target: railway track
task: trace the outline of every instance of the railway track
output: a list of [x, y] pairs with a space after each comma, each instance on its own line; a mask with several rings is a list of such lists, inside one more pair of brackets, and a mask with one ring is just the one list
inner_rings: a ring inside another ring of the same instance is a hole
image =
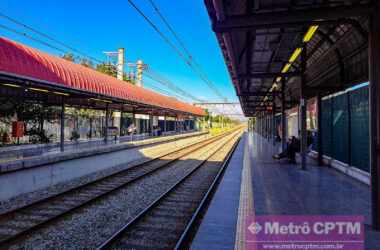
[[73, 213], [79, 209], [89, 205], [121, 189], [126, 187], [132, 183], [170, 165], [179, 159], [184, 157], [217, 141], [224, 137], [236, 132], [231, 130], [230, 132], [203, 140], [165, 154], [145, 162], [129, 167], [128, 169], [122, 170], [113, 174], [49, 197], [43, 199], [0, 215], [0, 248], [5, 248], [24, 238], [38, 229], [44, 227], [61, 219]]
[[196, 166], [187, 174], [170, 187], [148, 206], [130, 221], [116, 232], [99, 247], [98, 250], [111, 249], [180, 249], [187, 248], [190, 240], [193, 235], [197, 222], [213, 192], [236, 146], [241, 134], [237, 133], [232, 135], [228, 141], [218, 144], [210, 155]]

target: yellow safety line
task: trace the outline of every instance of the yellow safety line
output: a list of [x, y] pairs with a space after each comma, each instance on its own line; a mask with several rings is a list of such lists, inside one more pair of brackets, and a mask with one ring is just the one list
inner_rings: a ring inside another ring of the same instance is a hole
[[245, 244], [246, 220], [247, 216], [251, 214], [254, 210], [252, 186], [251, 164], [250, 157], [250, 153], [251, 153], [249, 149], [252, 148], [253, 140], [252, 134], [250, 132], [247, 137], [248, 137], [245, 144], [244, 153], [242, 175], [241, 180], [241, 186], [238, 216], [236, 231], [235, 244], [235, 250], [245, 250]]

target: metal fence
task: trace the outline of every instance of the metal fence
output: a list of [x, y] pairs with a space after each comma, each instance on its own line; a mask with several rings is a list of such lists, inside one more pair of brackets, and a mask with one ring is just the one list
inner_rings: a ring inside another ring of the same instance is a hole
[[369, 117], [368, 94], [368, 86], [364, 86], [356, 89], [350, 89], [344, 92], [323, 98], [322, 103], [322, 124], [323, 150], [324, 154], [340, 161], [356, 167], [364, 171], [369, 172]]

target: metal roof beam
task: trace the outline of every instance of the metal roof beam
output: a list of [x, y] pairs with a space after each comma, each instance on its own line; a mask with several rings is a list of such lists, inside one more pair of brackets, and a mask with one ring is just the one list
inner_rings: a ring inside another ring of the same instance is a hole
[[[258, 96], [263, 96], [263, 97], [267, 96], [269, 92], [265, 91], [257, 91], [255, 92], [243, 92], [239, 94], [238, 95], [238, 96], [243, 97], [248, 97], [253, 96], [251, 97]], [[273, 94], [277, 95], [281, 92], [275, 91], [270, 93], [275, 93]]]
[[277, 76], [285, 77], [300, 76], [301, 74], [300, 72], [296, 71], [294, 72], [286, 72], [288, 73], [274, 72], [253, 72], [246, 74], [240, 74], [238, 75], [238, 79], [242, 80], [247, 79], [258, 78], [256, 79], [270, 78], [279, 77]]
[[240, 103], [238, 102], [206, 102], [202, 103], [201, 102], [197, 103], [192, 103], [195, 105], [237, 105]]
[[336, 92], [344, 90], [344, 87], [340, 86], [320, 86], [318, 87], [306, 87], [305, 90], [308, 91], [312, 92], [327, 91], [331, 91]]
[[353, 5], [347, 6], [327, 7], [284, 11], [279, 11], [256, 13], [248, 15], [241, 15], [231, 16], [223, 21], [215, 21], [213, 24], [213, 30], [218, 33], [225, 32], [238, 31], [256, 29], [287, 27], [301, 26], [315, 24], [319, 25], [330, 24], [339, 21], [344, 21], [342, 19], [370, 14], [374, 9], [371, 4], [357, 4]]

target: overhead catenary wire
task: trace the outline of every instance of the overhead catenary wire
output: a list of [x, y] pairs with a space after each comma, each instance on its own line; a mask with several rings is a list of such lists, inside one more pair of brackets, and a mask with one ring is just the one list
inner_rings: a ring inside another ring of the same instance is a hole
[[[150, 79], [168, 88], [177, 94], [174, 95], [178, 96], [178, 95], [183, 98], [188, 98], [192, 100], [194, 102], [200, 103], [207, 104], [207, 101], [203, 100], [192, 95], [178, 87], [177, 85], [166, 79], [154, 71], [150, 68], [143, 74]], [[221, 115], [224, 115], [224, 112], [219, 109], [218, 107], [213, 107], [215, 108], [214, 112]]]
[[[193, 96], [187, 92], [178, 87], [173, 83], [164, 78], [157, 73], [152, 70], [153, 69], [148, 69], [148, 71], [146, 71], [145, 76], [161, 84], [182, 96], [185, 97], [189, 98], [196, 102], [200, 103], [207, 104], [207, 101], [201, 99]], [[221, 115], [225, 114], [224, 113], [224, 112], [220, 110], [216, 105], [215, 108], [215, 112]]]
[[[223, 100], [227, 99], [220, 93], [220, 92], [207, 77], [203, 72], [204, 71], [200, 72], [200, 70], [194, 67], [194, 63], [193, 58], [190, 53], [186, 56], [181, 52], [159, 28], [155, 24], [132, 0], [128, 0], [129, 3], [159, 35], [176, 53], [190, 68], [192, 70], [203, 80], [206, 84], [217, 96]], [[152, 5], [156, 9], [158, 10], [157, 6], [151, 1], [150, 1]], [[161, 13], [161, 11], [159, 16], [160, 16], [164, 18], [164, 23], [168, 23]], [[169, 24], [170, 29], [168, 30], [173, 30]], [[185, 52], [188, 51], [186, 48]]]
[[170, 81], [164, 78], [151, 70], [149, 70], [145, 72], [145, 76], [146, 76], [151, 79], [156, 81], [161, 84], [175, 92], [185, 97], [192, 99], [193, 101], [200, 102], [205, 102], [202, 100], [192, 95], [179, 87]]
[[178, 95], [174, 93], [172, 93], [166, 90], [159, 87], [155, 84], [154, 84], [151, 82], [147, 82], [145, 85], [152, 89], [157, 91], [169, 97], [173, 97], [180, 100], [183, 100], [183, 97]]
[[19, 31], [15, 29], [8, 27], [4, 25], [0, 24], [0, 28], [8, 31], [25, 37], [31, 40], [42, 44], [48, 47], [64, 53], [66, 53], [67, 52], [63, 50], [46, 42], [32, 36], [24, 32]]
[[161, 12], [158, 7], [154, 2], [153, 0], [148, 0], [157, 14], [174, 37], [177, 41], [179, 45], [180, 45], [187, 56], [190, 63], [191, 63], [195, 66], [194, 69], [198, 71], [198, 72], [209, 87], [214, 91], [217, 96], [223, 100], [227, 100], [214, 85], [209, 79], [206, 74], [202, 68], [197, 62], [194, 57], [186, 47], [184, 43], [177, 33], [175, 32], [173, 28], [170, 24], [169, 22]]
[[185, 52], [189, 57], [189, 60], [193, 60], [193, 58], [190, 53], [187, 49], [184, 43], [177, 34], [174, 30], [170, 24], [161, 12], [158, 7], [154, 2], [153, 0], [148, 0], [160, 18], [170, 31], [173, 35], [179, 44]]
[[[13, 18], [0, 12], [0, 17], [1, 17], [13, 23], [23, 27], [37, 34], [42, 37], [46, 38], [51, 41], [52, 41], [64, 47], [70, 51], [75, 52], [83, 56], [99, 63], [103, 63], [103, 61], [88, 55], [85, 53], [67, 44], [62, 42], [55, 38], [28, 25]], [[43, 42], [46, 46], [53, 47], [44, 42]], [[56, 49], [62, 52], [62, 50], [55, 47], [54, 49]], [[12, 28], [8, 28], [9, 31]], [[18, 32], [16, 31], [17, 33], [21, 33], [23, 32]], [[67, 51], [63, 52], [67, 54]], [[16, 32], [15, 31], [11, 31], [14, 32]], [[34, 40], [36, 40], [35, 37]]]

